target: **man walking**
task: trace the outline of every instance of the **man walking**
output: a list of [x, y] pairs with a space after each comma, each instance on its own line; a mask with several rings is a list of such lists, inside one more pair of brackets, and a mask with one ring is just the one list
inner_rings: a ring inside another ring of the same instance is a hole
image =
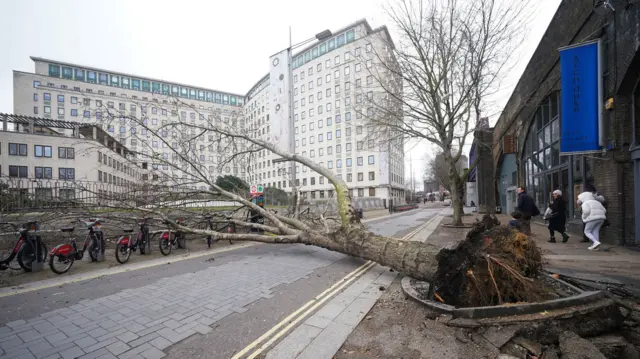
[[517, 205], [516, 209], [522, 214], [522, 231], [527, 234], [531, 234], [531, 218], [540, 214], [539, 210], [535, 204], [532, 197], [527, 194], [524, 187], [520, 186], [517, 190], [518, 197], [517, 200]]

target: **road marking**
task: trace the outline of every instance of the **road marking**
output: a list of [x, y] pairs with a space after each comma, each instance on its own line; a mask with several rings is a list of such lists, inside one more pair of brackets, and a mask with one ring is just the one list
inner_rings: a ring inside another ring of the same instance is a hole
[[[272, 337], [249, 355], [246, 359], [253, 359], [262, 353], [288, 332], [301, 321], [305, 319], [321, 305], [365, 273], [378, 263], [372, 261], [368, 261], [340, 280], [282, 320], [260, 337], [239, 352], [234, 355], [231, 359], [239, 359], [255, 348], [268, 338]], [[422, 225], [415, 230], [404, 236], [401, 240], [408, 240], [414, 236], [438, 218], [440, 214], [436, 214]], [[272, 336], [272, 334], [285, 325], [286, 326]]]
[[247, 242], [240, 244], [222, 248], [204, 251], [198, 251], [190, 253], [168, 257], [162, 257], [137, 263], [132, 263], [106, 269], [93, 271], [86, 274], [80, 274], [69, 276], [59, 279], [49, 279], [41, 281], [28, 283], [18, 287], [0, 288], [0, 298], [7, 297], [19, 294], [40, 290], [63, 285], [70, 284], [101, 277], [116, 274], [163, 265], [169, 262], [173, 263], [195, 258], [246, 248], [260, 244], [255, 242]]
[[351, 272], [331, 286], [285, 318], [260, 337], [232, 357], [232, 359], [236, 359], [240, 358], [273, 334], [277, 330], [295, 318], [298, 314], [314, 304], [323, 297], [328, 298], [335, 294], [336, 290], [340, 290], [345, 283], [350, 283], [349, 280], [357, 277], [364, 273], [375, 263], [370, 261], [368, 261]]

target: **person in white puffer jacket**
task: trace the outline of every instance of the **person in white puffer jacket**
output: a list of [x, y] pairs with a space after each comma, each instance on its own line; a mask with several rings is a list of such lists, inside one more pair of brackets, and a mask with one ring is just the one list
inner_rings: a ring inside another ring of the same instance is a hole
[[587, 249], [592, 250], [596, 250], [600, 247], [599, 234], [600, 229], [606, 218], [606, 210], [602, 204], [592, 192], [583, 192], [578, 197], [577, 204], [581, 205], [582, 213], [582, 219], [585, 224], [584, 234], [592, 241], [592, 245]]

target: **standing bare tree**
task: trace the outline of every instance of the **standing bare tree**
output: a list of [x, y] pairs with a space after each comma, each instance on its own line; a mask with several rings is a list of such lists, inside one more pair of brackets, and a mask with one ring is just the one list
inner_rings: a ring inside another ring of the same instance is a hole
[[[385, 51], [378, 52], [374, 63], [367, 62], [367, 68], [372, 78], [367, 89], [369, 102], [368, 121], [382, 128], [390, 128], [397, 136], [426, 140], [438, 146], [447, 165], [449, 186], [454, 210], [453, 225], [462, 225], [463, 204], [461, 192], [469, 173], [476, 163], [462, 169], [455, 165], [460, 160], [464, 146], [476, 127], [491, 95], [497, 91], [510, 56], [519, 43], [523, 30], [526, 2], [517, 2], [493, 0], [400, 0], [387, 7], [387, 12], [399, 36], [397, 47], [386, 38], [380, 41], [389, 41]], [[402, 91], [398, 91], [398, 86], [381, 80], [390, 74], [401, 80]]]

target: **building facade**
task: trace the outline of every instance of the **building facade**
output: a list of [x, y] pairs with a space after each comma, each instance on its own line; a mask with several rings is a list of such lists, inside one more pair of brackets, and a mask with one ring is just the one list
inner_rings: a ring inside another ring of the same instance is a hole
[[[270, 118], [272, 97], [269, 74], [259, 80], [247, 94], [241, 95], [40, 58], [32, 57], [35, 65], [34, 73], [14, 71], [14, 113], [95, 125], [137, 154], [136, 160], [140, 167], [150, 171], [149, 180], [181, 180], [181, 185], [193, 188], [204, 188], [204, 184], [195, 180], [187, 162], [196, 164], [210, 176], [231, 175], [238, 176], [247, 182], [290, 191], [293, 178], [303, 197], [311, 200], [333, 197], [333, 189], [328, 180], [302, 165], [295, 166], [275, 160], [279, 157], [267, 150], [250, 151], [251, 144], [242, 140], [226, 140], [211, 132], [200, 136], [193, 127], [206, 119], [252, 137], [268, 141], [273, 127], [277, 125]], [[391, 54], [389, 46], [394, 46], [385, 27], [372, 29], [364, 19], [335, 32], [329, 37], [292, 54], [291, 74], [292, 78], [291, 119], [288, 130], [294, 135], [295, 152], [332, 170], [346, 181], [353, 197], [374, 197], [404, 203], [404, 142], [389, 135], [381, 139], [379, 130], [367, 125], [367, 117], [374, 116], [373, 109], [365, 105], [379, 99], [371, 74], [380, 53]], [[190, 149], [183, 156], [175, 150], [188, 140]], [[380, 77], [375, 81], [398, 81], [389, 77]]]
[[[125, 194], [141, 183], [148, 174], [137, 165], [134, 154], [98, 126], [78, 123], [40, 118], [0, 114], [0, 182], [3, 200], [2, 211], [27, 205], [27, 199], [42, 201], [57, 199], [64, 201], [80, 201], [84, 203], [97, 205], [101, 200], [104, 205], [121, 194]], [[13, 201], [8, 201], [5, 190], [11, 191]]]
[[[599, 193], [604, 195], [611, 226], [602, 230], [601, 237], [608, 242], [631, 245], [640, 242], [640, 162], [637, 162], [640, 140], [640, 90], [638, 83], [640, 76], [640, 30], [637, 26], [640, 21], [640, 6], [625, 1], [611, 0], [607, 6], [597, 1], [564, 0], [561, 4], [495, 126], [493, 142], [494, 178], [500, 184], [496, 189], [505, 207], [510, 208], [515, 200], [512, 192], [515, 186], [524, 186], [543, 212], [551, 200], [551, 193], [559, 188], [568, 202], [569, 223], [581, 228], [581, 213], [576, 201], [585, 184], [594, 185]], [[599, 134], [602, 141], [599, 151], [579, 154], [561, 153], [561, 144], [572, 136], [571, 130], [563, 130], [562, 103], [561, 99], [564, 90], [575, 94], [576, 88], [562, 88], [560, 48], [596, 40], [600, 41], [602, 54], [600, 60], [602, 71], [599, 102], [602, 106]]]

